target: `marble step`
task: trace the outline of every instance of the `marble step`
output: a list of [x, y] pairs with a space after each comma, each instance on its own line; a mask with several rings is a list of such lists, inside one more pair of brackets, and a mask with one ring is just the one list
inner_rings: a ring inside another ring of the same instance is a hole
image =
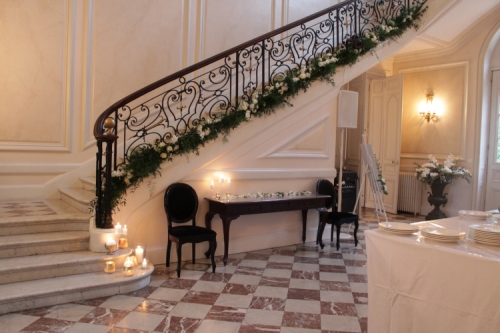
[[43, 216], [26, 216], [22, 217], [0, 218], [0, 236], [42, 233], [64, 231], [88, 231], [89, 229], [90, 213], [72, 213], [70, 214], [51, 215]]
[[122, 267], [126, 257], [130, 255], [133, 251], [129, 249], [116, 250], [111, 256], [106, 253], [98, 253], [87, 251], [79, 251], [31, 256], [0, 259], [0, 285], [10, 283], [27, 281], [79, 274], [102, 271], [106, 261], [114, 261], [117, 267]]
[[64, 189], [59, 189], [61, 197], [61, 200], [67, 203], [82, 212], [86, 213], [90, 213], [90, 203], [95, 197], [95, 193], [82, 188], [68, 188]]
[[95, 177], [81, 177], [80, 180], [82, 184], [82, 188], [93, 193], [95, 193], [96, 185], [96, 181]]
[[43, 254], [88, 250], [89, 242], [89, 231], [64, 231], [62, 232], [56, 232], [32, 234], [18, 235], [0, 236], [0, 259], [6, 258], [19, 257]]
[[0, 314], [53, 305], [127, 293], [146, 287], [150, 282], [150, 277], [154, 267], [150, 264], [147, 269], [142, 269], [137, 266], [133, 276], [123, 276], [121, 269], [117, 269], [115, 273], [110, 274], [104, 273], [104, 271], [45, 279], [0, 285]]

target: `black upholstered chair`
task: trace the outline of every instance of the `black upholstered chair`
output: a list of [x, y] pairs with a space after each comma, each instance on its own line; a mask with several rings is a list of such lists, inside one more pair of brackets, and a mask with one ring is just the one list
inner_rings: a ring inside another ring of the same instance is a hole
[[321, 179], [317, 182], [316, 190], [318, 194], [326, 195], [330, 195], [332, 199], [328, 199], [326, 203], [326, 209], [332, 208], [332, 212], [320, 212], [320, 217], [323, 214], [327, 214], [327, 218], [320, 218], [320, 223], [317, 236], [317, 243], [319, 243], [322, 249], [324, 246], [322, 239], [323, 234], [326, 224], [327, 223], [332, 225], [331, 232], [331, 241], [333, 241], [333, 229], [336, 228], [337, 241], [336, 246], [337, 250], [339, 250], [339, 244], [341, 225], [353, 223], [355, 224], [354, 234], [355, 246], [358, 244], [357, 235], [357, 231], [359, 226], [358, 215], [346, 212], [337, 212], [336, 209], [335, 199], [336, 191], [334, 185], [329, 180]]
[[[166, 266], [170, 267], [170, 255], [172, 242], [176, 243], [178, 260], [177, 269], [177, 276], [180, 277], [181, 265], [181, 249], [183, 244], [188, 243], [192, 243], [192, 263], [195, 264], [195, 243], [208, 241], [212, 265], [212, 271], [215, 272], [215, 266], [214, 256], [217, 244], [215, 232], [206, 228], [196, 226], [196, 215], [198, 207], [198, 198], [194, 189], [189, 185], [182, 183], [172, 183], [166, 190], [164, 197], [164, 206], [168, 222], [168, 242], [166, 256]], [[186, 223], [186, 225], [178, 226], [173, 226], [173, 223]], [[187, 225], [188, 221], [192, 221], [192, 225]]]

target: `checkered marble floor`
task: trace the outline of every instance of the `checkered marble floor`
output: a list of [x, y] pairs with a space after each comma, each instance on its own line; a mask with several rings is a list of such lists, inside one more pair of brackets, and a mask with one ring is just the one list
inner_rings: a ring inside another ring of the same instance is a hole
[[198, 260], [196, 265], [200, 270], [189, 270], [185, 263], [180, 278], [176, 277], [175, 267], [168, 268], [157, 266], [149, 286], [132, 293], [77, 302], [24, 311], [0, 316], [0, 333], [21, 332], [112, 332], [116, 333], [171, 332], [197, 333], [212, 332], [226, 333], [237, 332], [249, 333], [256, 332], [305, 333], [367, 332], [367, 287], [365, 242], [363, 233], [366, 229], [375, 228], [376, 224], [361, 222], [358, 237], [360, 244], [355, 248], [353, 239], [341, 240], [340, 252], [336, 250], [334, 243], [327, 242], [323, 250], [311, 243], [230, 255], [227, 266], [223, 267], [222, 258], [217, 258], [216, 274], [212, 273], [207, 260]]

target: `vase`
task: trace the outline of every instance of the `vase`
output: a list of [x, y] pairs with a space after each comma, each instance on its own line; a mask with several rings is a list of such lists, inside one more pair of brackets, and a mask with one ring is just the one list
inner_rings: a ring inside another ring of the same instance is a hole
[[435, 208], [426, 216], [426, 220], [433, 220], [445, 218], [448, 216], [440, 210], [440, 206], [445, 206], [448, 200], [446, 197], [447, 193], [443, 193], [446, 186], [452, 182], [436, 182], [430, 185], [432, 193], [429, 193], [428, 202]]

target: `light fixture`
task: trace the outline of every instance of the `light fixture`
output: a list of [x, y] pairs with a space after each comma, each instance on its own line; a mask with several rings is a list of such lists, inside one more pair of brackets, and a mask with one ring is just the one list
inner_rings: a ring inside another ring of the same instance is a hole
[[425, 107], [424, 109], [419, 111], [419, 113], [422, 117], [428, 121], [426, 122], [430, 122], [430, 120], [438, 119], [433, 104], [434, 93], [431, 91], [426, 94], [426, 102]]

